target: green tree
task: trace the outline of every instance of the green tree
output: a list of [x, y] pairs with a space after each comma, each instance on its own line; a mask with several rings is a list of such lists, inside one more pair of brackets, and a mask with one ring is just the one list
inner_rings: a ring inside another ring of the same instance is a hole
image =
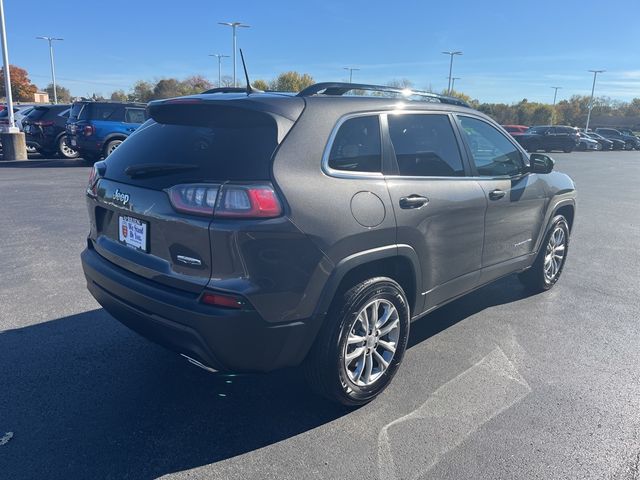
[[265, 80], [261, 79], [258, 79], [254, 81], [253, 80], [252, 85], [256, 88], [265, 91], [270, 89], [269, 83]]
[[[60, 85], [56, 84], [57, 99], [59, 103], [71, 103], [71, 96], [70, 91], [66, 88]], [[54, 91], [52, 82], [43, 90], [48, 93], [50, 100], [53, 101], [54, 97]]]
[[112, 93], [110, 97], [111, 100], [114, 101], [126, 102], [128, 99], [128, 95], [124, 92], [125, 91], [121, 89], [113, 92]]
[[211, 82], [201, 75], [194, 75], [180, 82], [181, 86], [182, 95], [189, 95], [198, 94], [210, 89], [213, 88], [213, 84]]
[[130, 101], [146, 103], [153, 99], [154, 95], [154, 85], [149, 82], [140, 80], [134, 86], [131, 93], [128, 96], [128, 100]]
[[276, 79], [271, 82], [270, 89], [275, 91], [290, 92], [298, 92], [307, 87], [315, 83], [314, 79], [308, 74], [303, 74], [293, 71], [288, 71], [280, 74]]
[[177, 79], [173, 78], [165, 78], [167, 79], [162, 79], [157, 82], [153, 89], [153, 99], [161, 99], [182, 96], [182, 85]]
[[[34, 95], [38, 89], [30, 80], [26, 70], [11, 64], [9, 67], [12, 97], [14, 101], [29, 102], [34, 102]], [[4, 73], [4, 68], [0, 68], [0, 97], [6, 97]]]

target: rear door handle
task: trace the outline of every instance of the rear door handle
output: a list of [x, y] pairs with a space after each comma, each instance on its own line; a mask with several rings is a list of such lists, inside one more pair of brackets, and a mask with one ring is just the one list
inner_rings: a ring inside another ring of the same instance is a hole
[[489, 193], [489, 198], [492, 200], [497, 200], [503, 198], [506, 194], [506, 192], [497, 188]]
[[419, 208], [425, 205], [429, 202], [429, 199], [426, 197], [414, 194], [406, 197], [401, 197], [399, 201], [400, 208], [405, 209], [414, 209]]

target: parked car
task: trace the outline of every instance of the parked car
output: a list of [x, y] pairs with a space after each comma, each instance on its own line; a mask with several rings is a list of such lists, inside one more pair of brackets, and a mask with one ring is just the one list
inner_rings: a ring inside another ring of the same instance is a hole
[[576, 145], [576, 150], [584, 151], [593, 150], [593, 151], [602, 150], [602, 146], [597, 140], [593, 139], [587, 134], [580, 132], [579, 135], [579, 142], [577, 146]]
[[101, 157], [106, 157], [111, 153], [133, 132], [146, 120], [145, 104], [134, 103], [81, 101], [73, 104], [66, 128], [69, 144], [78, 150], [83, 158], [88, 161], [95, 161]]
[[622, 128], [623, 129], [618, 129], [623, 135], [634, 136], [632, 137], [640, 138], [640, 137], [631, 130]]
[[595, 132], [603, 136], [608, 139], [612, 140], [614, 139], [624, 141], [626, 150], [640, 149], [640, 139], [634, 136], [622, 134], [619, 130], [611, 128], [596, 128]]
[[[465, 293], [515, 272], [529, 289], [549, 290], [557, 281], [565, 264], [575, 209], [575, 186], [567, 175], [553, 171], [554, 161], [545, 154], [528, 154], [489, 117], [452, 98], [415, 91], [410, 98], [424, 97], [427, 101], [388, 98], [403, 90], [369, 85], [332, 83], [312, 85], [295, 96], [265, 93], [206, 94], [151, 102], [147, 108], [152, 119], [92, 170], [86, 191], [91, 230], [81, 259], [89, 290], [101, 305], [117, 319], [139, 333], [182, 354], [194, 364], [208, 370], [265, 371], [302, 364], [312, 387], [327, 398], [348, 405], [361, 405], [373, 399], [389, 384], [401, 363], [407, 344], [410, 322]], [[341, 97], [353, 89], [382, 92], [384, 96]]]
[[78, 152], [67, 144], [65, 129], [66, 122], [69, 115], [70, 105], [41, 105], [35, 106], [31, 112], [22, 120], [23, 130], [25, 134], [27, 147], [31, 147], [44, 156], [49, 156], [57, 154], [65, 158], [74, 158], [78, 157]]
[[[15, 105], [13, 108], [14, 113], [14, 117], [15, 123], [18, 129], [22, 131], [22, 119], [32, 111], [35, 105]], [[8, 116], [8, 109], [4, 108], [0, 113], [0, 129], [7, 127], [9, 123]]]
[[620, 140], [612, 139], [608, 139], [590, 130], [590, 131], [586, 133], [589, 137], [597, 141], [601, 146], [603, 150], [623, 150], [625, 147], [625, 142]]
[[574, 127], [557, 125], [558, 126], [532, 126], [526, 132], [514, 138], [529, 152], [535, 152], [539, 150], [543, 150], [547, 152], [558, 150], [568, 153], [574, 150], [579, 142], [578, 130]]
[[529, 128], [528, 126], [520, 125], [502, 125], [502, 126], [508, 133], [514, 137], [520, 136], [521, 135], [525, 133]]

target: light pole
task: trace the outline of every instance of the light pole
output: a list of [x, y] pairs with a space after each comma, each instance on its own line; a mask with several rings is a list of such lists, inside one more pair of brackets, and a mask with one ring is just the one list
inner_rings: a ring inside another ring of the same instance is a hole
[[590, 101], [589, 103], [588, 114], [587, 120], [585, 128], [585, 132], [588, 132], [589, 125], [590, 121], [590, 117], [593, 106], [593, 102], [596, 80], [597, 74], [605, 72], [605, 70], [588, 70], [594, 74]]
[[52, 80], [54, 99], [54, 104], [57, 104], [57, 92], [55, 76], [54, 58], [53, 53], [53, 48], [52, 41], [62, 41], [62, 38], [57, 38], [45, 36], [40, 36], [35, 39], [40, 39], [47, 40], [49, 44], [50, 58], [51, 68]]
[[453, 57], [457, 55], [461, 55], [464, 53], [461, 51], [444, 51], [443, 54], [446, 54], [450, 56], [450, 63], [449, 74], [448, 79], [449, 77], [448, 87], [447, 92], [448, 90], [448, 94], [450, 94], [452, 89], [452, 73]]
[[223, 58], [229, 58], [229, 56], [228, 55], [218, 54], [209, 54], [209, 56], [216, 57], [217, 57], [218, 61], [218, 87], [221, 87], [221, 63]]
[[218, 24], [232, 27], [233, 43], [233, 51], [232, 55], [233, 59], [232, 58], [233, 64], [233, 86], [235, 87], [237, 86], [236, 77], [236, 62], [237, 40], [237, 36], [236, 31], [238, 27], [243, 28], [249, 28], [250, 25], [243, 24], [240, 22], [218, 22]]
[[0, 134], [0, 138], [3, 147], [2, 160], [27, 160], [26, 146], [24, 133], [20, 132], [16, 127], [13, 109], [13, 101], [12, 96], [7, 42], [5, 24], [5, 18], [3, 0], [0, 0], [0, 32], [3, 60], [5, 90], [8, 118], [8, 128]]
[[551, 124], [553, 125], [554, 124], [555, 108], [557, 96], [557, 90], [563, 88], [559, 86], [553, 86], [550, 88], [554, 89], [553, 105], [552, 112]]
[[462, 78], [460, 77], [451, 77], [451, 91], [455, 91], [454, 84], [455, 86], [455, 80], [458, 80]]
[[344, 67], [342, 68], [349, 71], [349, 83], [353, 83], [352, 82], [353, 71], [358, 71], [361, 69], [357, 68], [348, 67]]

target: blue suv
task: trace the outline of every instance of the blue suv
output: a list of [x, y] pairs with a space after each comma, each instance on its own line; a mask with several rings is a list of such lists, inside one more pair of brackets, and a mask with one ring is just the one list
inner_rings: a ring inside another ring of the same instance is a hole
[[80, 153], [81, 157], [88, 161], [95, 161], [102, 157], [106, 157], [114, 150], [139, 126], [146, 120], [145, 104], [136, 103], [108, 102], [80, 101], [73, 104], [66, 126], [68, 144]]

